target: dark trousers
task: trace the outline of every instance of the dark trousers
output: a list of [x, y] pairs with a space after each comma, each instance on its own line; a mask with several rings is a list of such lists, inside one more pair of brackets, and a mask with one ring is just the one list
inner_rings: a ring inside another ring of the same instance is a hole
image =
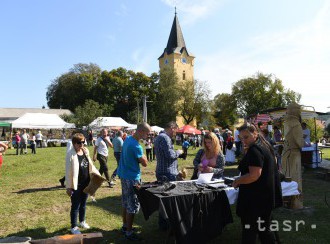
[[121, 152], [114, 152], [114, 156], [116, 160], [117, 164], [117, 166], [113, 173], [112, 174], [111, 178], [115, 178], [117, 175], [117, 171], [121, 155]]
[[238, 142], [235, 142], [236, 149], [235, 154], [237, 158], [240, 154], [242, 150], [242, 142], [240, 141], [236, 141]]
[[36, 154], [36, 144], [34, 143], [32, 144], [30, 144], [32, 152], [31, 150], [31, 153]]
[[183, 155], [182, 157], [185, 161], [186, 160], [188, 151], [188, 148], [184, 148], [183, 146], [182, 150], [183, 148]]
[[151, 149], [146, 149], [146, 154], [148, 161], [152, 161], [152, 149], [150, 148]]
[[36, 147], [38, 147], [38, 144], [41, 149], [42, 147], [42, 140], [36, 140]]
[[[156, 175], [157, 181], [161, 182], [176, 181], [176, 176], [168, 173], [164, 174], [160, 174], [156, 172]], [[160, 214], [159, 213], [158, 223], [159, 229], [162, 230], [168, 230], [170, 228], [170, 224], [169, 224], [168, 220], [167, 220]]]
[[252, 244], [256, 243], [256, 239], [258, 234], [259, 239], [262, 244], [271, 244], [275, 243], [275, 236], [273, 232], [272, 233], [270, 229], [271, 217], [271, 212], [267, 212], [269, 213], [262, 214], [259, 216], [251, 215], [247, 214], [243, 216], [241, 216], [242, 232], [242, 238], [241, 243], [244, 244]]
[[153, 153], [152, 151], [153, 155], [153, 160], [157, 159], [156, 158], [155, 151], [155, 147], [153, 147], [152, 149]]
[[79, 222], [81, 222], [85, 220], [86, 208], [86, 204], [88, 196], [88, 194], [84, 193], [83, 190], [86, 186], [78, 186], [78, 189], [74, 191], [72, 196], [71, 197], [71, 209], [70, 213], [71, 223], [71, 228], [75, 228], [73, 227], [77, 226], [77, 220], [79, 214]]
[[17, 152], [19, 152], [20, 144], [21, 143], [16, 143], [17, 147], [16, 148], [16, 155], [20, 154]]
[[105, 178], [109, 181], [110, 181], [110, 177], [109, 176], [107, 163], [108, 157], [105, 156], [100, 154], [97, 154], [97, 160], [98, 160], [100, 164], [100, 167], [99, 172], [101, 176], [104, 172]]

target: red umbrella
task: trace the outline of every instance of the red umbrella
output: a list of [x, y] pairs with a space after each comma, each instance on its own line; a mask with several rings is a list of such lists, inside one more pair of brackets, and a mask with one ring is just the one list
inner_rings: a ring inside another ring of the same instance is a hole
[[184, 126], [177, 130], [177, 133], [189, 134], [193, 134], [200, 135], [201, 133], [201, 131], [189, 125], [184, 125]]

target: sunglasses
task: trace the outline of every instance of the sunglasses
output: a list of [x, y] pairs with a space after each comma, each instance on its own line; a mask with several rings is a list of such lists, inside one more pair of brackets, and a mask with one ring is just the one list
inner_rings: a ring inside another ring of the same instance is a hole
[[76, 143], [76, 144], [80, 145], [85, 144], [85, 139], [84, 141], [80, 141]]

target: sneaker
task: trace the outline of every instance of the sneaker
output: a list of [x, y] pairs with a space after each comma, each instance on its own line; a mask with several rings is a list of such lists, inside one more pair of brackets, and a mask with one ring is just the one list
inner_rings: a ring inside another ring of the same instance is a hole
[[71, 233], [74, 234], [81, 234], [80, 230], [79, 230], [78, 226], [73, 227], [75, 228], [71, 228]]
[[133, 232], [129, 235], [125, 234], [125, 238], [128, 240], [133, 241], [141, 241], [144, 239], [135, 233]]
[[59, 178], [59, 181], [61, 185], [61, 187], [65, 187], [65, 179], [61, 178], [60, 180]]
[[81, 227], [85, 229], [90, 229], [90, 226], [85, 222], [87, 221], [83, 221], [81, 222], [80, 223], [80, 227]]
[[114, 186], [115, 185], [117, 184], [112, 180], [111, 180], [109, 184], [110, 185]]
[[[120, 230], [122, 234], [126, 234], [127, 228], [128, 227], [122, 226]], [[132, 230], [134, 233], [136, 230], [136, 228], [133, 227]]]

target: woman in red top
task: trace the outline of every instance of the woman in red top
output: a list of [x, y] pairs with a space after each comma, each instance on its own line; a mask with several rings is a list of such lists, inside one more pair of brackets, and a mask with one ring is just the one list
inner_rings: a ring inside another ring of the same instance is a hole
[[3, 161], [3, 154], [8, 148], [8, 147], [5, 143], [1, 142], [0, 143], [0, 168], [1, 168]]

